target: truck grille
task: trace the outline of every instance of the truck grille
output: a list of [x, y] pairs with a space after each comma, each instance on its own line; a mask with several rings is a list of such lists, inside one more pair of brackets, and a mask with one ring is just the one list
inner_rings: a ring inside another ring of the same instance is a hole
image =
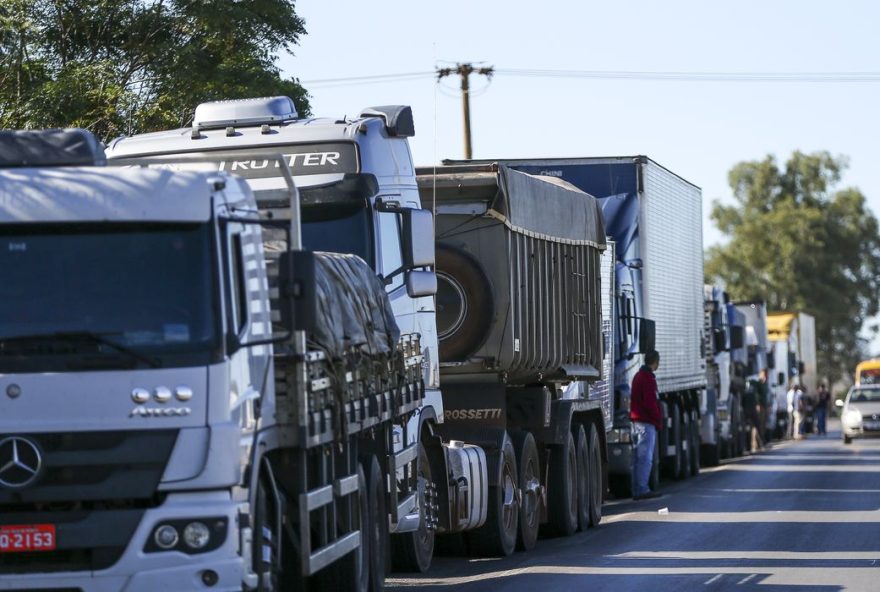
[[147, 508], [158, 504], [160, 499], [156, 491], [177, 437], [177, 430], [121, 432], [81, 432], [48, 434], [18, 435], [36, 443], [42, 453], [43, 470], [33, 485], [20, 489], [0, 488], [0, 525], [53, 524], [56, 528], [56, 550], [44, 552], [6, 553], [0, 555], [0, 580], [3, 575], [71, 571], [95, 571], [109, 568], [116, 563], [125, 551]]
[[[86, 502], [121, 500], [128, 501], [153, 499], [177, 437], [177, 430], [153, 430], [122, 432], [79, 432], [48, 434], [22, 435], [38, 445], [42, 453], [44, 467], [40, 476], [33, 485], [22, 489], [9, 489], [0, 487], [0, 512], [9, 509], [28, 509], [32, 504]], [[0, 440], [7, 436], [0, 433]]]

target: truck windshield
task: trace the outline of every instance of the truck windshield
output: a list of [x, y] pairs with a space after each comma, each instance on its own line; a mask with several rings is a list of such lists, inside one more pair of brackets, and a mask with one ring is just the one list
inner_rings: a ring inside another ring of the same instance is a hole
[[359, 200], [355, 202], [314, 204], [302, 206], [302, 218], [303, 222], [302, 235], [304, 247], [308, 250], [355, 254], [365, 260], [371, 267], [375, 268], [372, 245], [373, 241], [370, 213], [366, 200]]
[[206, 224], [129, 224], [88, 223], [82, 224], [17, 224], [0, 228], [0, 372], [44, 372], [112, 369], [142, 367], [176, 367], [211, 363], [219, 350], [216, 307], [212, 292], [213, 263], [210, 226]]

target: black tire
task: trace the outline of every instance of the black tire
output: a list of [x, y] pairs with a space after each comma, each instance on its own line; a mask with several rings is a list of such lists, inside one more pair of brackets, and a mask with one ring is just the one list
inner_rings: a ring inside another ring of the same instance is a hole
[[[392, 535], [392, 563], [395, 571], [424, 573], [430, 568], [435, 546], [435, 530], [428, 527], [425, 517], [425, 505], [428, 500], [422, 499], [420, 505], [422, 518], [420, 528], [415, 532]], [[417, 466], [418, 478], [425, 486], [433, 481], [429, 460], [423, 444], [419, 443]]]
[[701, 459], [704, 465], [708, 467], [714, 467], [719, 465], [721, 456], [721, 443], [714, 444], [709, 444], [701, 446]]
[[631, 476], [625, 475], [609, 475], [609, 488], [613, 496], [617, 499], [626, 499], [632, 497], [632, 489]]
[[852, 443], [852, 438], [845, 435], [843, 437], [843, 443], [846, 445], [848, 445]]
[[696, 412], [691, 412], [691, 422], [690, 420], [691, 430], [690, 457], [690, 472], [691, 476], [696, 476], [700, 474], [701, 454], [701, 441], [699, 425], [699, 419]]
[[515, 452], [510, 439], [505, 436], [501, 448], [498, 453], [496, 485], [489, 486], [487, 519], [484, 525], [466, 533], [469, 551], [475, 555], [488, 557], [507, 556], [514, 551], [517, 539], [519, 511], [517, 500], [517, 472]]
[[676, 412], [680, 418], [680, 435], [676, 438], [680, 445], [680, 469], [675, 478], [679, 480], [687, 479], [691, 474], [691, 459], [692, 426], [690, 419], [680, 407], [676, 406]]
[[436, 300], [440, 360], [455, 361], [465, 360], [477, 351], [487, 339], [494, 315], [494, 307], [491, 285], [481, 266], [473, 257], [458, 249], [439, 243], [436, 248], [436, 270], [438, 285]]
[[602, 518], [602, 507], [604, 500], [604, 474], [602, 462], [602, 454], [599, 436], [595, 424], [591, 424], [589, 431], [589, 455], [590, 459], [589, 470], [589, 496], [590, 500], [589, 515], [589, 526], [592, 527], [598, 526]]
[[590, 455], [589, 444], [584, 427], [580, 425], [574, 425], [574, 433], [577, 468], [576, 466], [577, 512], [577, 529], [583, 531], [590, 527]]
[[[672, 427], [666, 427], [668, 432], [667, 437], [667, 441], [674, 449], [674, 454], [666, 458], [665, 468], [665, 472], [674, 479], [678, 479], [682, 469], [682, 428], [681, 421], [677, 406], [673, 404], [669, 406], [670, 417], [672, 420]], [[668, 452], [663, 450], [664, 455]]]
[[540, 506], [541, 502], [540, 489], [540, 467], [537, 446], [533, 435], [527, 431], [520, 431], [511, 433], [517, 461], [518, 477], [518, 486], [520, 491], [519, 518], [519, 523], [516, 549], [527, 551], [536, 546], [540, 523]]
[[371, 506], [364, 468], [359, 465], [357, 471], [359, 490], [356, 499], [352, 503], [353, 518], [361, 533], [361, 545], [354, 551], [348, 554], [335, 563], [318, 572], [312, 579], [314, 585], [310, 588], [320, 590], [337, 590], [341, 592], [369, 592], [371, 574], [369, 568], [372, 538], [366, 535], [371, 531], [371, 520], [376, 519], [371, 513]]
[[388, 536], [388, 524], [385, 491], [385, 479], [376, 456], [371, 456], [367, 459], [365, 468], [367, 497], [369, 506], [369, 513], [367, 537], [369, 538], [368, 559], [368, 592], [381, 592], [384, 588], [384, 583], [387, 560], [386, 553]]
[[258, 574], [260, 581], [257, 588], [262, 592], [275, 592], [280, 590], [281, 575], [275, 570], [275, 563], [277, 559], [278, 547], [281, 542], [281, 533], [274, 532], [275, 516], [274, 512], [278, 509], [271, 509], [266, 484], [259, 478], [255, 495], [252, 544], [254, 572]]
[[548, 482], [548, 516], [550, 533], [557, 536], [569, 536], [576, 531], [578, 523], [577, 498], [577, 462], [575, 442], [571, 432], [567, 432], [567, 437], [563, 444], [552, 448], [550, 458]]

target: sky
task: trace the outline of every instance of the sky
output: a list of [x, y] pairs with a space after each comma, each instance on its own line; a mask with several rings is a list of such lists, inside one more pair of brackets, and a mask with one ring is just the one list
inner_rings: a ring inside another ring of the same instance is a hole
[[[370, 0], [296, 0], [296, 12], [305, 19], [306, 33], [292, 52], [278, 61], [284, 75], [298, 77], [311, 94], [312, 113], [319, 116], [356, 116], [364, 106], [407, 103], [413, 107], [416, 132], [410, 144], [417, 166], [463, 156], [462, 109], [457, 77], [437, 82], [433, 70], [463, 62], [499, 69], [494, 77], [472, 76], [471, 122], [474, 158], [608, 156], [645, 154], [703, 189], [704, 244], [708, 246], [724, 240], [708, 217], [713, 201], [731, 202], [727, 173], [736, 162], [774, 156], [783, 163], [792, 152], [826, 150], [849, 161], [841, 186], [857, 186], [867, 197], [870, 208], [880, 216], [880, 168], [876, 164], [880, 122], [875, 110], [880, 103], [880, 82], [657, 81], [514, 76], [502, 70], [549, 70], [655, 72], [835, 72], [880, 72], [876, 27], [880, 19], [880, 4], [866, 1], [817, 2], [810, 0], [740, 0], [736, 2], [545, 0], [536, 3], [517, 0]], [[409, 79], [356, 81], [351, 78], [421, 72]], [[880, 355], [880, 338], [871, 346]]]

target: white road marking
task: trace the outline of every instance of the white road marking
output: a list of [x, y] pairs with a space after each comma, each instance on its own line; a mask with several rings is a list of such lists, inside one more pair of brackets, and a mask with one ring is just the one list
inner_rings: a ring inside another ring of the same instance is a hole
[[734, 560], [738, 559], [749, 560], [785, 560], [808, 561], [839, 561], [858, 560], [869, 561], [880, 560], [880, 551], [870, 552], [804, 552], [782, 551], [632, 551], [609, 556], [614, 558], [629, 559], [659, 559], [682, 560]]
[[846, 592], [862, 592], [876, 589], [877, 577], [877, 568], [867, 567], [841, 570], [801, 566], [769, 567], [672, 567], [668, 568], [648, 567], [625, 568], [621, 567], [581, 567], [557, 565], [535, 565], [524, 568], [463, 576], [410, 578], [390, 578], [385, 581], [388, 587], [412, 586], [451, 587], [491, 580], [500, 580], [526, 574], [556, 576], [562, 575], [603, 576], [617, 576], [624, 578], [631, 576], [667, 576], [728, 575], [753, 576], [757, 573], [763, 575], [760, 585], [773, 586], [803, 586], [805, 590], [814, 590], [823, 586], [834, 587]]
[[695, 523], [880, 523], [880, 511], [759, 511], [730, 513], [712, 512], [680, 512], [671, 510], [668, 515], [660, 515], [655, 511], [631, 512], [603, 517], [603, 523], [629, 522], [672, 522]]
[[758, 575], [754, 573], [742, 579], [738, 582], [737, 581], [737, 585], [742, 585], [746, 583]]
[[724, 575], [722, 574], [718, 574], [716, 575], [705, 582], [703, 583], [707, 585], [711, 584], [719, 579]]

